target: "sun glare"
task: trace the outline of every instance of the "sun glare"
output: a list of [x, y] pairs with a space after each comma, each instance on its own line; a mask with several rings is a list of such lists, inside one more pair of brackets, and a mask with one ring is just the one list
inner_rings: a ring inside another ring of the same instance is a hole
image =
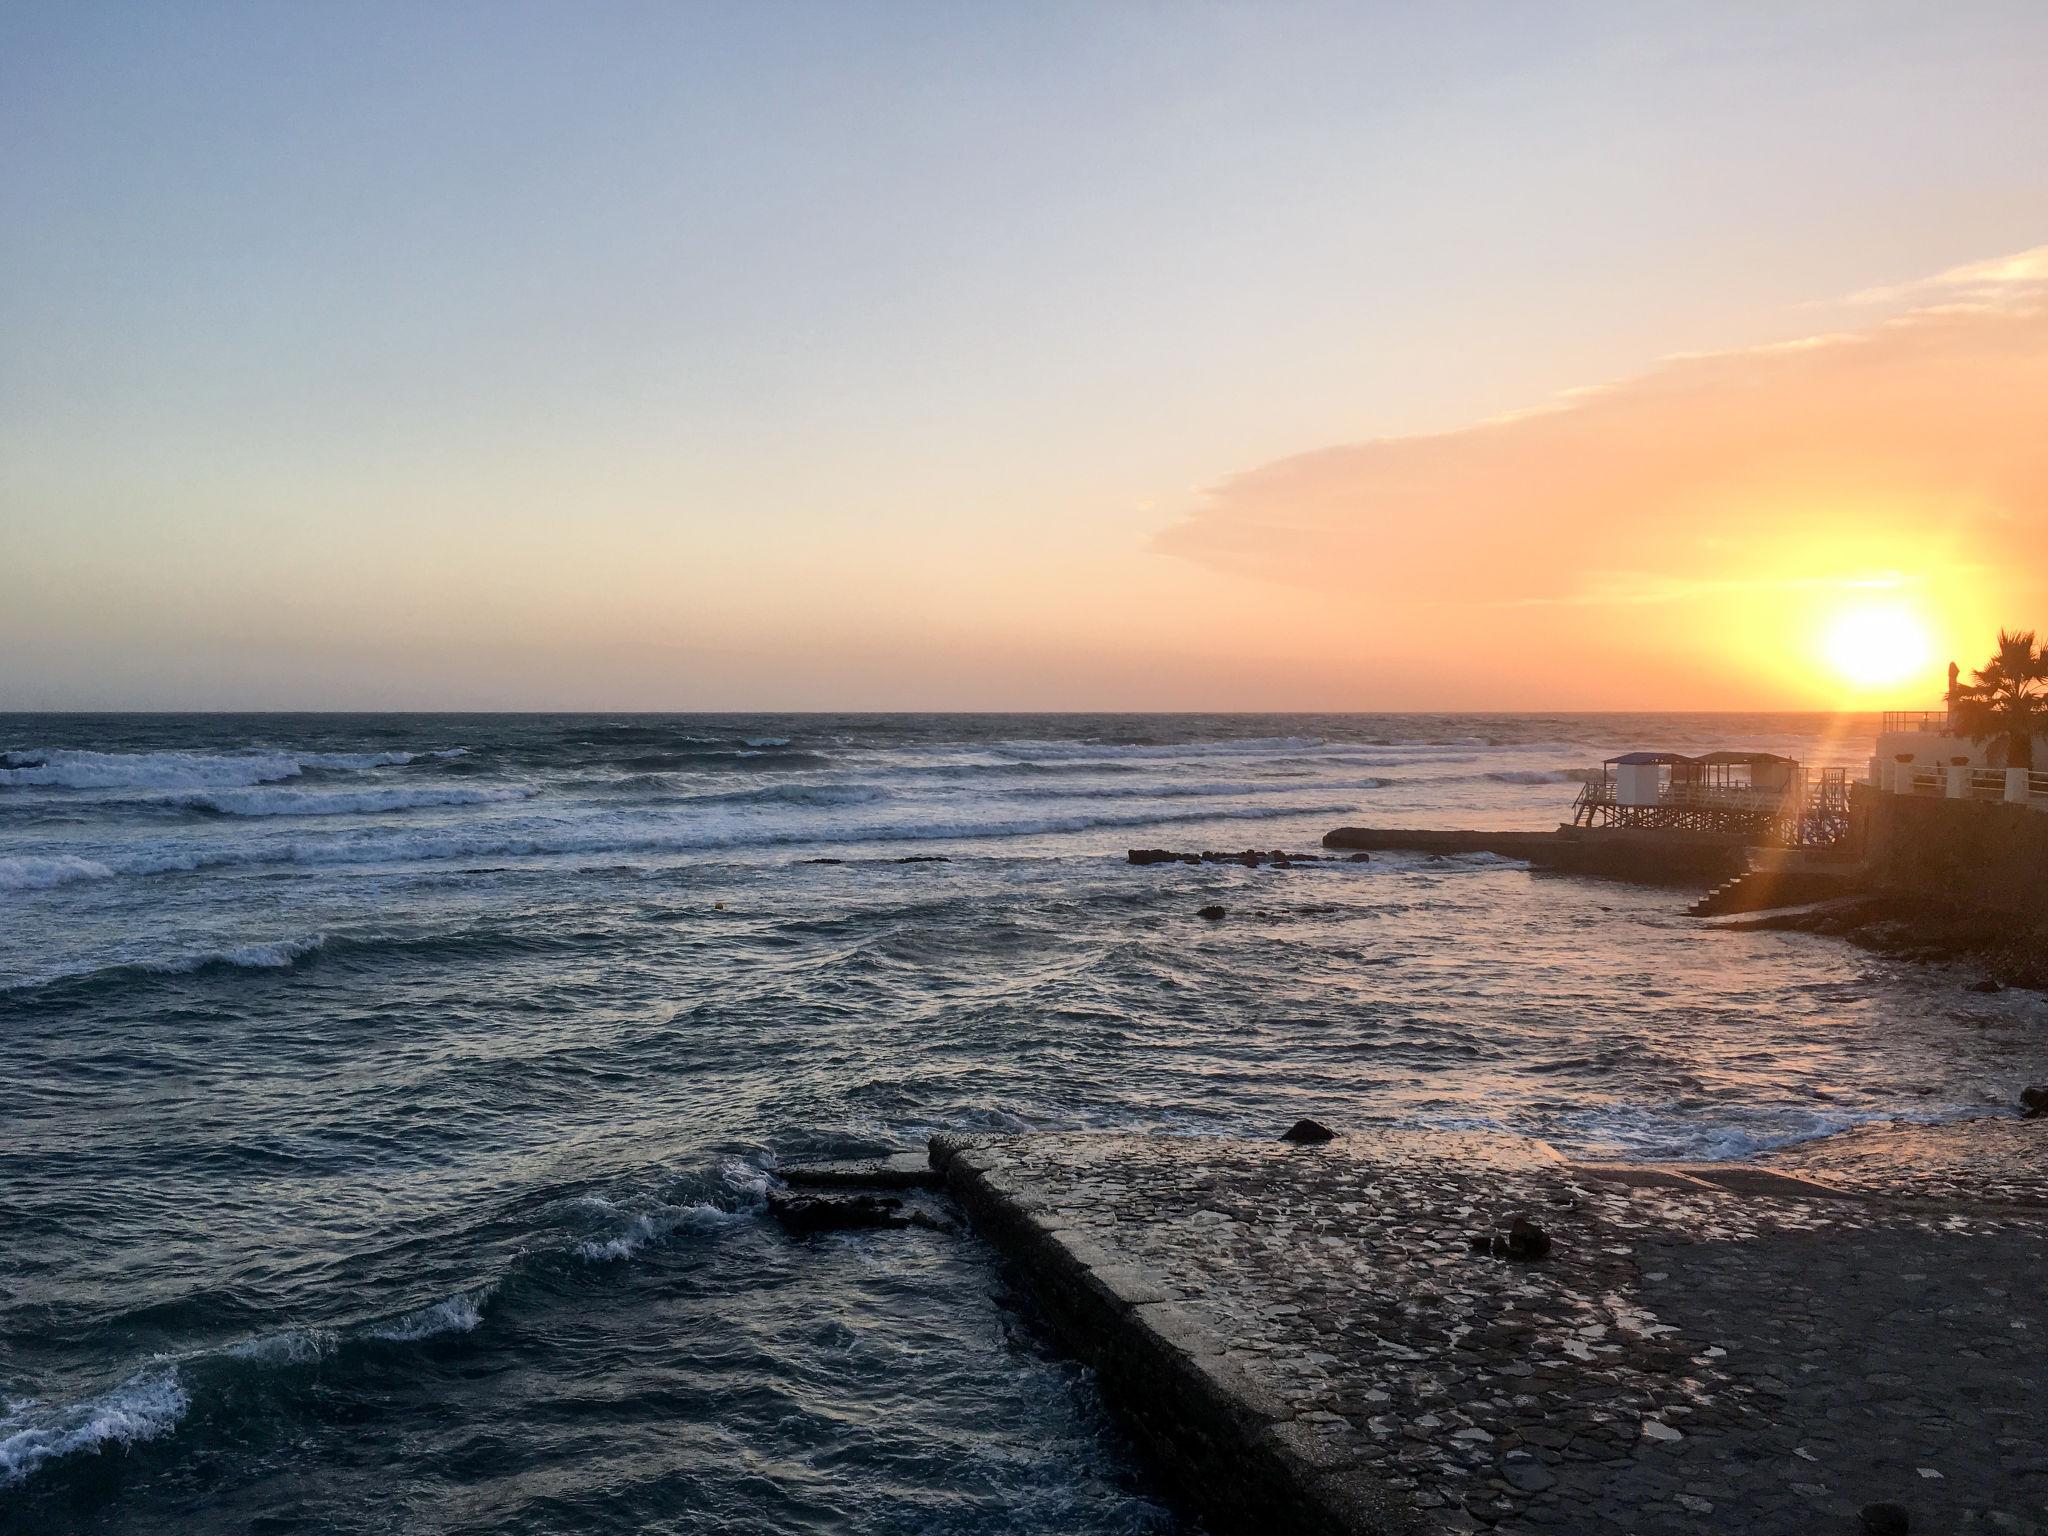
[[1933, 649], [1924, 623], [1914, 613], [1896, 606], [1864, 606], [1844, 611], [1828, 626], [1823, 647], [1828, 661], [1842, 681], [1860, 689], [1898, 685], [1926, 669]]

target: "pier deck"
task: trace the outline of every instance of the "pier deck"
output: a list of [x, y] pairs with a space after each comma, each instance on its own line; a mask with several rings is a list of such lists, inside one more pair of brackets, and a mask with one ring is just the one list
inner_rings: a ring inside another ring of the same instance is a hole
[[[1106, 1392], [1201, 1516], [1220, 1530], [1801, 1533], [1855, 1529], [1861, 1505], [1895, 1501], [1913, 1511], [1913, 1530], [2048, 1530], [2047, 1375], [2038, 1364], [2048, 1325], [2048, 1201], [2034, 1200], [2043, 1126], [1992, 1122], [1975, 1147], [1968, 1125], [1935, 1132], [1960, 1148], [1943, 1166], [1977, 1169], [1970, 1203], [1946, 1185], [1888, 1179], [1915, 1151], [1888, 1158], [1883, 1133], [1866, 1134], [1849, 1156], [1718, 1170], [1567, 1165], [1539, 1141], [1476, 1134], [1371, 1132], [1312, 1147], [1206, 1138], [1042, 1135], [934, 1139], [931, 1158], [983, 1234], [1007, 1254], [1061, 1339], [1099, 1370]], [[1526, 1263], [1473, 1253], [1469, 1238], [1521, 1213], [1552, 1235], [1550, 1256]], [[2023, 1170], [2012, 1181], [1984, 1176], [2000, 1160]]]

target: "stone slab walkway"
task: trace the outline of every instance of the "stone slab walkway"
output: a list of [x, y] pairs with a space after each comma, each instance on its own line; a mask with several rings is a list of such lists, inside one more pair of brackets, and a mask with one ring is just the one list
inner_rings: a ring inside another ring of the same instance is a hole
[[[1028, 1271], [1061, 1271], [1061, 1295], [1094, 1298], [1082, 1352], [1099, 1362], [1110, 1394], [1157, 1377], [1157, 1360], [1134, 1369], [1117, 1336], [1196, 1357], [1202, 1385], [1229, 1399], [1196, 1462], [1228, 1449], [1280, 1462], [1311, 1491], [1298, 1525], [1335, 1531], [1854, 1532], [1865, 1503], [1903, 1503], [1917, 1531], [2048, 1532], [2048, 1208], [1987, 1202], [1986, 1190], [2024, 1190], [2048, 1145], [2048, 1125], [1999, 1122], [1949, 1159], [1986, 1175], [1955, 1205], [1921, 1165], [1886, 1159], [1876, 1145], [1781, 1159], [1787, 1177], [1726, 1189], [1683, 1173], [1566, 1165], [1539, 1142], [1483, 1135], [1373, 1132], [1314, 1146], [1191, 1138], [1069, 1135], [936, 1139], [932, 1155], [978, 1223]], [[1473, 1253], [1470, 1239], [1518, 1214], [1534, 1219], [1554, 1239], [1550, 1257], [1530, 1264]], [[1224, 1499], [1219, 1524], [1257, 1527], [1257, 1518]], [[1803, 1192], [1802, 1177], [1841, 1181], [1840, 1190]]]

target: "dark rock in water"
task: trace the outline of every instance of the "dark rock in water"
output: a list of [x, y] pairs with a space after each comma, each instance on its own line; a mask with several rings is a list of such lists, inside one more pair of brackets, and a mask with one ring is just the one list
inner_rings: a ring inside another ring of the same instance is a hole
[[900, 864], [913, 864], [950, 862], [949, 856], [931, 855], [912, 855], [897, 858], [893, 862]]
[[1200, 908], [1196, 914], [1200, 917], [1212, 921], [1222, 920], [1227, 914], [1227, 909], [1220, 905], [1211, 905]]
[[2029, 1118], [2048, 1116], [2048, 1085], [2032, 1085], [2021, 1090], [2020, 1101], [2027, 1110]]
[[1370, 862], [1371, 858], [1370, 853], [1362, 852], [1355, 852], [1349, 855], [1348, 862]]
[[815, 857], [796, 861], [801, 864], [818, 865], [841, 865], [845, 863], [844, 859], [825, 857]]
[[1867, 1536], [1907, 1536], [1910, 1530], [1910, 1514], [1903, 1505], [1885, 1502], [1865, 1505], [1860, 1512], [1860, 1527]]
[[1317, 1121], [1305, 1118], [1297, 1121], [1279, 1139], [1298, 1144], [1319, 1144], [1335, 1139], [1335, 1133]]
[[913, 1224], [912, 1219], [902, 1214], [902, 1201], [892, 1198], [864, 1195], [832, 1197], [770, 1195], [769, 1210], [786, 1230], [797, 1236], [831, 1231], [904, 1228]]
[[[1321, 855], [1287, 852], [1283, 850], [1264, 851], [1252, 849], [1230, 852], [1210, 850], [1197, 853], [1151, 848], [1127, 850], [1127, 861], [1134, 865], [1151, 865], [1171, 863], [1192, 864], [1234, 864], [1249, 868], [1267, 867], [1284, 868], [1297, 864], [1322, 861]], [[1362, 860], [1367, 856], [1360, 854], [1355, 857]]]
[[1507, 1227], [1474, 1236], [1469, 1243], [1473, 1251], [1520, 1262], [1532, 1262], [1546, 1257], [1552, 1249], [1552, 1240], [1549, 1234], [1525, 1217], [1515, 1216]]
[[1986, 978], [1968, 985], [1965, 990], [1976, 993], [1991, 994], [1999, 993], [2005, 990], [2002, 984], [1995, 980]]

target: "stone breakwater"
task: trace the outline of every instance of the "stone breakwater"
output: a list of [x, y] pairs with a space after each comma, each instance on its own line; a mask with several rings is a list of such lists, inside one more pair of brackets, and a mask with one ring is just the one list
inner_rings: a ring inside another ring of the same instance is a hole
[[[2048, 1374], [2039, 1363], [2048, 1328], [2048, 1187], [2039, 1176], [2041, 1125], [1871, 1131], [1831, 1156], [1820, 1148], [1763, 1166], [1672, 1168], [1566, 1164], [1542, 1143], [1493, 1134], [1370, 1132], [1315, 1145], [1152, 1136], [935, 1137], [931, 1160], [981, 1233], [1009, 1257], [1055, 1333], [1098, 1371], [1106, 1393], [1194, 1510], [1219, 1530], [1360, 1533], [1491, 1530], [1655, 1533], [1855, 1531], [1866, 1505], [1903, 1505], [1915, 1530], [2048, 1532]], [[1547, 1257], [1516, 1263], [1484, 1239], [1520, 1215], [1552, 1238]]]

